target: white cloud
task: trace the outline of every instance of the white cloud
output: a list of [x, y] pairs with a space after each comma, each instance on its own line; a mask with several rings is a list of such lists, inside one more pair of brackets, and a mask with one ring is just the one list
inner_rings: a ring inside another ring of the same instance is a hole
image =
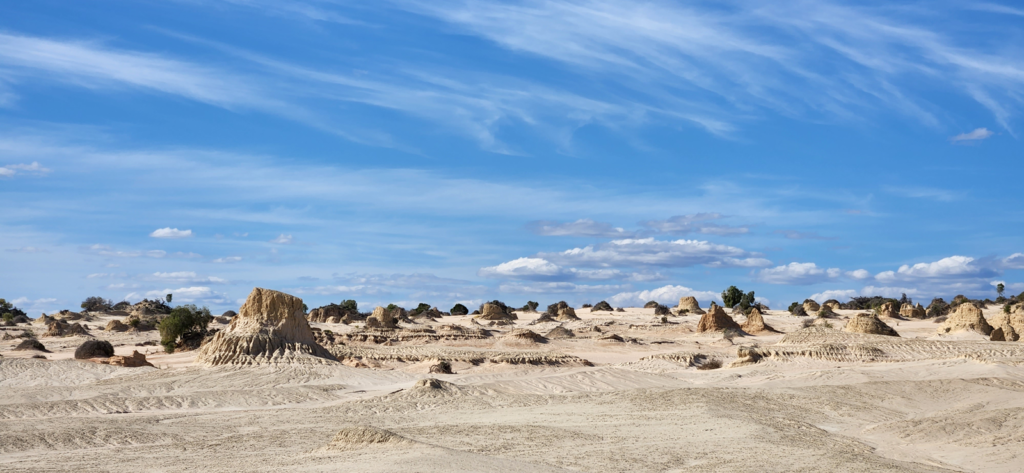
[[608, 223], [598, 222], [588, 219], [581, 219], [574, 222], [563, 223], [548, 221], [537, 221], [528, 223], [527, 228], [535, 234], [547, 236], [566, 236], [587, 237], [620, 238], [632, 236], [632, 232], [626, 232], [623, 228], [615, 227]]
[[135, 258], [145, 256], [152, 258], [162, 258], [167, 255], [166, 251], [160, 250], [149, 250], [145, 251], [137, 250], [113, 250], [109, 245], [95, 244], [87, 248], [88, 250], [100, 256], [113, 257]]
[[533, 258], [523, 257], [494, 266], [481, 268], [478, 274], [483, 277], [500, 278], [527, 278], [525, 279], [540, 277], [548, 278], [563, 275], [563, 271], [561, 267], [542, 258]]
[[232, 263], [237, 262], [242, 260], [244, 258], [237, 256], [229, 256], [227, 257], [223, 257], [215, 259], [211, 262], [216, 263]]
[[761, 270], [757, 275], [757, 281], [773, 284], [804, 285], [815, 284], [837, 278], [843, 273], [837, 268], [818, 268], [815, 263], [800, 263], [794, 262], [789, 264]]
[[647, 302], [653, 300], [666, 305], [676, 305], [681, 297], [692, 296], [696, 298], [705, 307], [713, 300], [721, 302], [721, 295], [712, 291], [698, 291], [684, 286], [672, 285], [668, 285], [655, 289], [630, 292], [621, 292], [610, 297], [606, 300], [615, 307], [641, 307]]
[[724, 217], [717, 213], [698, 213], [693, 215], [674, 216], [664, 220], [653, 220], [641, 222], [642, 225], [656, 231], [676, 235], [683, 235], [693, 233], [721, 235], [736, 235], [749, 233], [749, 228], [741, 226], [734, 226], [712, 223], [710, 222]]
[[1015, 253], [1010, 256], [1002, 259], [1002, 264], [1004, 268], [1011, 269], [1024, 269], [1024, 253]]
[[152, 290], [141, 294], [133, 292], [125, 296], [125, 300], [134, 301], [138, 301], [144, 298], [151, 299], [163, 299], [166, 294], [173, 294], [174, 302], [205, 304], [228, 304], [232, 301], [224, 294], [215, 292], [210, 287], [196, 286], [191, 286], [174, 289]]
[[885, 271], [876, 275], [875, 279], [884, 283], [896, 281], [910, 281], [926, 279], [952, 279], [975, 278], [986, 278], [997, 275], [996, 271], [975, 262], [975, 258], [955, 255], [930, 263], [919, 263], [912, 265], [903, 265], [896, 271]]
[[978, 128], [970, 132], [957, 135], [951, 138], [951, 141], [955, 142], [966, 141], [977, 141], [986, 139], [994, 135], [994, 133], [986, 128]]
[[846, 290], [828, 290], [818, 293], [812, 294], [809, 298], [821, 303], [830, 299], [835, 299], [841, 301], [845, 301], [850, 299], [859, 295], [858, 291], [851, 289]]
[[871, 278], [872, 276], [870, 272], [864, 269], [857, 269], [859, 270], [850, 271], [845, 273], [847, 276], [853, 279], [862, 280]]
[[30, 164], [13, 164], [2, 166], [0, 166], [0, 177], [10, 177], [20, 173], [41, 174], [49, 173], [51, 170], [42, 166], [37, 162], [33, 162]]
[[156, 230], [149, 234], [150, 237], [157, 238], [174, 239], [187, 238], [193, 236], [192, 230], [180, 230], [176, 228], [165, 227]]
[[721, 268], [735, 267], [742, 268], [760, 268], [772, 265], [771, 261], [765, 258], [744, 258], [740, 259], [736, 258], [727, 257], [715, 262], [708, 263], [707, 266]]
[[31, 246], [24, 247], [11, 249], [6, 250], [6, 251], [14, 253], [34, 254], [39, 253], [49, 253], [49, 251], [45, 249], [40, 248]]
[[725, 264], [727, 258], [737, 259], [752, 256], [749, 252], [736, 247], [695, 240], [682, 240], [668, 241], [646, 238], [614, 240], [601, 245], [576, 248], [557, 253], [542, 253], [538, 256], [555, 263], [574, 266], [609, 267], [634, 266], [651, 266], [680, 267], [714, 263]]
[[277, 237], [269, 241], [272, 243], [281, 244], [291, 244], [293, 241], [293, 235], [288, 235], [282, 234]]
[[204, 277], [198, 276], [194, 271], [178, 271], [176, 272], [156, 272], [145, 277], [145, 279], [152, 280], [166, 281], [185, 284], [226, 284], [230, 282], [222, 278], [210, 276], [211, 277]]

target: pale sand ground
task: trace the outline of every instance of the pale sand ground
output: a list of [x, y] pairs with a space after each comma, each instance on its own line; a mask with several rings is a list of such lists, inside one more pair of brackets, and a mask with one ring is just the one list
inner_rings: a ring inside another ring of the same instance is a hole
[[[627, 343], [580, 338], [537, 344], [503, 340], [500, 333], [485, 341], [431, 342], [429, 348], [524, 350], [565, 353], [590, 360], [595, 366], [545, 366], [456, 363], [454, 375], [427, 375], [430, 362], [380, 364], [375, 369], [344, 366], [196, 367], [193, 352], [158, 354], [159, 347], [139, 347], [158, 368], [122, 368], [72, 360], [71, 354], [84, 338], [40, 338], [52, 352], [46, 360], [28, 359], [34, 352], [10, 352], [18, 340], [0, 343], [0, 471], [556, 471], [1024, 471], [1024, 354], [1024, 343], [991, 343], [971, 335], [939, 338], [933, 321], [887, 321], [907, 339], [930, 339], [907, 349], [885, 345], [885, 351], [914, 354], [904, 362], [827, 361], [812, 348], [803, 356], [705, 372], [667, 359], [643, 359], [661, 353], [698, 352], [721, 358], [728, 366], [740, 345], [774, 346], [782, 333], [724, 340], [721, 334], [695, 334], [698, 316], [670, 317], [671, 324], [661, 325], [648, 309], [593, 314], [579, 309], [583, 321], [564, 324], [570, 329], [612, 323], [601, 328], [637, 342]], [[371, 425], [389, 430], [413, 442], [324, 451], [337, 430], [350, 425]], [[101, 332], [109, 317], [88, 322], [92, 335], [115, 343], [118, 354], [130, 354], [138, 342], [158, 339], [155, 331], [133, 335]], [[781, 332], [798, 331], [802, 319], [774, 310], [764, 319]], [[558, 324], [527, 325], [537, 314], [521, 314], [517, 325], [543, 334]], [[413, 386], [417, 380], [431, 376], [454, 384], [441, 390]], [[468, 317], [446, 317], [437, 324], [471, 325]], [[313, 324], [340, 334], [355, 328], [343, 325]], [[839, 329], [846, 322], [842, 318], [828, 321]], [[401, 343], [383, 350], [403, 350]], [[985, 359], [998, 351], [997, 361]]]

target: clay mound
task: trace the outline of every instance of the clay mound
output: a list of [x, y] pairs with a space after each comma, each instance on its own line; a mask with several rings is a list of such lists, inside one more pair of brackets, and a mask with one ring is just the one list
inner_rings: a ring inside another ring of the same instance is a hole
[[140, 353], [137, 351], [133, 351], [133, 354], [129, 356], [119, 356], [115, 355], [105, 359], [97, 360], [100, 363], [114, 366], [131, 367], [143, 367], [147, 366], [152, 367], [155, 366], [147, 361], [145, 355]]
[[18, 324], [29, 324], [32, 322], [31, 321], [27, 316], [23, 315], [16, 315], [12, 320], [13, 323]]
[[477, 315], [476, 318], [487, 320], [515, 320], [518, 318], [510, 311], [503, 310], [502, 307], [497, 304], [491, 303], [484, 303], [481, 314]]
[[624, 338], [619, 335], [615, 334], [608, 334], [597, 338], [599, 339], [597, 340], [613, 341], [620, 342], [625, 342]]
[[80, 320], [87, 317], [85, 315], [65, 309], [60, 311], [54, 315], [55, 318], [67, 321], [73, 321]]
[[573, 332], [569, 330], [562, 326], [558, 326], [553, 329], [545, 335], [546, 338], [551, 339], [557, 339], [574, 338], [575, 336]]
[[59, 337], [82, 336], [88, 336], [89, 334], [82, 325], [78, 323], [70, 324], [62, 320], [55, 320], [49, 324], [47, 332], [44, 333], [43, 337]]
[[1024, 305], [1017, 305], [1015, 309], [1009, 314], [1008, 320], [1008, 324], [1014, 329], [1016, 333], [1024, 335]]
[[33, 322], [33, 323], [41, 325], [48, 326], [57, 320], [54, 317], [46, 315], [44, 312], [40, 317]]
[[539, 343], [543, 343], [548, 342], [546, 338], [528, 329], [514, 329], [505, 337], [509, 339], [529, 341]]
[[413, 445], [415, 442], [387, 430], [382, 429], [366, 425], [356, 425], [354, 426], [346, 427], [339, 431], [333, 438], [322, 450], [325, 451], [344, 451], [365, 448], [373, 446], [378, 446], [397, 447], [405, 445]]
[[677, 311], [687, 310], [690, 313], [699, 313], [703, 314], [703, 312], [699, 305], [699, 304], [695, 297], [690, 296], [680, 298], [677, 308], [676, 306]]
[[129, 330], [130, 327], [118, 320], [112, 320], [105, 326], [105, 331], [112, 332], [123, 332]]
[[390, 311], [383, 307], [377, 306], [371, 315], [366, 319], [366, 328], [397, 328], [397, 316], [400, 316], [401, 312], [401, 308], [395, 308]]
[[49, 353], [50, 351], [46, 349], [42, 343], [37, 340], [33, 339], [27, 339], [18, 344], [14, 349], [16, 351], [27, 351], [31, 350], [45, 352]]
[[702, 316], [698, 324], [698, 332], [721, 331], [728, 329], [734, 329], [739, 330], [740, 326], [730, 317], [728, 316], [722, 308], [712, 303], [707, 313]]
[[344, 307], [334, 304], [312, 309], [307, 316], [308, 322], [327, 323], [348, 323], [358, 318], [359, 314], [355, 311], [351, 311]]
[[232, 318], [236, 316], [237, 314], [235, 311], [231, 310], [227, 310], [220, 316], [225, 317]]
[[752, 334], [762, 332], [775, 332], [775, 330], [764, 322], [764, 320], [760, 310], [755, 306], [748, 315], [745, 323], [741, 327], [744, 332]]
[[832, 309], [833, 311], [841, 309], [841, 305], [838, 301], [834, 300], [829, 300], [822, 304], [823, 307], [828, 307]]
[[337, 360], [331, 353], [318, 344], [304, 316], [302, 299], [276, 291], [260, 288], [255, 288], [227, 328], [215, 334], [212, 339], [202, 345], [197, 356], [197, 361], [211, 365], [249, 365], [291, 363], [319, 364]]
[[810, 313], [812, 312], [816, 312], [820, 310], [820, 305], [816, 301], [812, 300], [805, 300], [802, 306], [806, 312]]
[[946, 320], [938, 329], [938, 334], [944, 334], [965, 331], [972, 331], [980, 333], [986, 336], [990, 336], [993, 329], [985, 319], [980, 309], [970, 303], [963, 303], [958, 306], [954, 312], [950, 314]]
[[830, 306], [826, 305], [822, 305], [819, 310], [817, 314], [818, 317], [828, 318], [832, 318], [837, 317], [837, 315]]
[[[576, 315], [575, 310], [564, 301], [557, 302], [559, 303], [549, 305], [545, 313], [546, 314], [550, 314], [556, 321], [567, 321], [580, 320], [578, 316]], [[609, 310], [611, 310], [609, 305]]]
[[899, 313], [900, 316], [912, 318], [926, 318], [926, 312], [924, 308], [921, 304], [914, 305], [907, 303], [901, 305]]
[[[1018, 341], [1021, 336], [1011, 322], [1011, 314], [1000, 313], [987, 320], [994, 329], [990, 336], [992, 341]], [[996, 334], [997, 330], [1000, 334]]]
[[877, 315], [873, 314], [862, 313], [856, 315], [848, 322], [843, 330], [850, 333], [858, 333], [882, 335], [900, 337], [897, 332], [879, 319]]
[[614, 309], [607, 301], [601, 301], [592, 307], [591, 312], [600, 311], [614, 311]]
[[891, 302], [886, 302], [880, 306], [877, 310], [879, 316], [894, 318], [898, 318], [900, 315], [899, 311], [895, 308], [895, 304]]
[[114, 348], [109, 342], [101, 340], [88, 340], [76, 349], [74, 354], [74, 358], [79, 360], [93, 358], [107, 358], [114, 355]]

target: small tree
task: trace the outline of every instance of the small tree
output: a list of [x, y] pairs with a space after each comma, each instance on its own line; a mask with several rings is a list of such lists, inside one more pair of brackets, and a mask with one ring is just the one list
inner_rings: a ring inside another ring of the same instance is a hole
[[451, 308], [450, 313], [453, 315], [466, 315], [469, 313], [468, 308], [464, 305], [460, 303], [457, 303]]
[[0, 313], [11, 313], [12, 317], [23, 316], [28, 315], [23, 311], [16, 307], [11, 303], [0, 297]]
[[358, 306], [356, 300], [343, 300], [340, 305], [342, 307], [348, 311], [353, 312], [358, 312]]
[[755, 296], [754, 291], [750, 291], [742, 296], [739, 303], [741, 309], [746, 313], [748, 312], [751, 307], [755, 304]]
[[175, 307], [168, 316], [161, 321], [157, 327], [161, 336], [161, 343], [167, 353], [173, 353], [178, 339], [189, 334], [200, 334], [205, 332], [212, 316], [207, 307], [198, 308], [194, 305], [190, 304]]
[[168, 304], [172, 302], [173, 294], [168, 294], [165, 296], [166, 302]]
[[996, 286], [997, 293], [999, 297], [1003, 297], [1004, 295], [1005, 289], [1005, 285], [1002, 283], [998, 283]]
[[735, 305], [740, 304], [743, 298], [744, 294], [740, 289], [735, 286], [730, 286], [729, 288], [722, 292], [722, 299], [725, 307], [730, 308], [734, 307]]

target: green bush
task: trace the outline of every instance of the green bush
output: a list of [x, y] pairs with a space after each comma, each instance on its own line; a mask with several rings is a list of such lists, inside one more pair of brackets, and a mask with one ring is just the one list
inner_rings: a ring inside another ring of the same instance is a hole
[[14, 315], [13, 313], [8, 312], [2, 314], [2, 318], [5, 323], [13, 323]]
[[113, 301], [96, 296], [93, 296], [85, 299], [80, 306], [83, 310], [90, 311], [101, 311], [110, 310], [113, 305]]
[[467, 307], [461, 303], [457, 303], [451, 308], [450, 313], [453, 315], [457, 315], [459, 316], [463, 315], [467, 315], [469, 312]]
[[207, 307], [198, 308], [194, 305], [190, 304], [175, 307], [168, 316], [161, 321], [157, 327], [161, 336], [161, 343], [167, 353], [173, 353], [178, 339], [187, 334], [205, 332], [212, 316]]
[[12, 317], [23, 316], [27, 315], [25, 312], [14, 306], [9, 302], [2, 298], [0, 298], [0, 313], [8, 313], [12, 314]]
[[358, 312], [358, 306], [356, 300], [343, 300], [340, 304], [340, 306], [351, 312]]

